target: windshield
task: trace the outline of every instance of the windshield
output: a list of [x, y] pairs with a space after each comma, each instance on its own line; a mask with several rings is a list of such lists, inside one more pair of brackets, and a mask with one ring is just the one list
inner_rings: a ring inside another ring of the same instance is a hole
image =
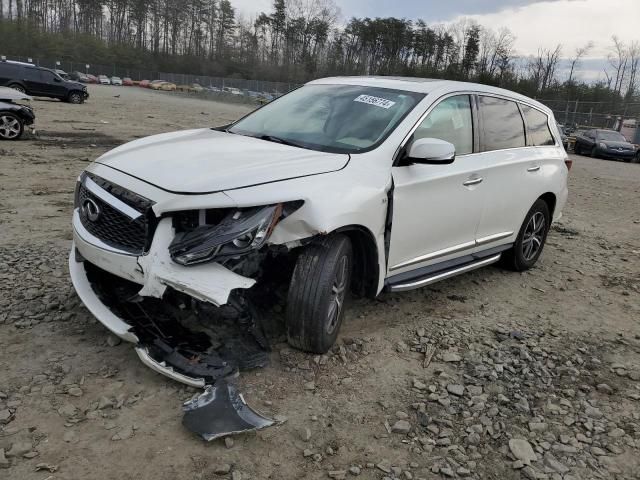
[[232, 133], [256, 137], [311, 149], [336, 153], [357, 153], [375, 148], [387, 137], [424, 96], [424, 94], [374, 87], [343, 85], [307, 85], [290, 93], [252, 113], [232, 126], [228, 131]]
[[598, 132], [598, 139], [606, 141], [625, 142], [627, 141], [625, 137], [619, 133], [618, 132], [610, 131], [600, 131], [602, 132]]

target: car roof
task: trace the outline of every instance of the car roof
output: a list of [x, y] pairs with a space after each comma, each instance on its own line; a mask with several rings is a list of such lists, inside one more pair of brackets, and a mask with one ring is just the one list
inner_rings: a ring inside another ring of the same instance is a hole
[[551, 115], [550, 109], [538, 101], [512, 91], [487, 85], [476, 83], [427, 78], [394, 76], [343, 76], [323, 78], [309, 82], [307, 84], [344, 85], [352, 85], [393, 89], [426, 94], [434, 93], [441, 94], [459, 91], [470, 91], [504, 96], [533, 105]]

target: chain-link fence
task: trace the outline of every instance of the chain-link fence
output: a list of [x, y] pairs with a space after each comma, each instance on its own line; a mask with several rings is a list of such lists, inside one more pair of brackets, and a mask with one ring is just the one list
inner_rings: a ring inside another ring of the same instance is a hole
[[259, 80], [233, 78], [229, 77], [214, 77], [202, 75], [180, 74], [146, 70], [133, 69], [119, 66], [115, 64], [111, 65], [100, 65], [85, 63], [80, 63], [67, 60], [57, 60], [38, 58], [8, 56], [7, 60], [17, 61], [34, 64], [46, 68], [63, 70], [67, 73], [79, 72], [95, 75], [117, 76], [123, 78], [130, 78], [135, 81], [148, 80], [165, 80], [180, 85], [191, 85], [196, 83], [204, 87], [212, 87], [220, 89], [229, 88], [236, 88], [241, 90], [262, 93], [267, 93], [277, 96], [288, 92], [298, 87], [298, 84], [283, 82], [275, 82]]

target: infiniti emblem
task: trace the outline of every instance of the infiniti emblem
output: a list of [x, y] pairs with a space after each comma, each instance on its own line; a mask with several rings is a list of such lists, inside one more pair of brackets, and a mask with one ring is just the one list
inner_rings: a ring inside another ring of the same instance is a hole
[[82, 205], [82, 211], [89, 221], [93, 222], [97, 222], [101, 214], [100, 208], [97, 203], [90, 199], [86, 199]]

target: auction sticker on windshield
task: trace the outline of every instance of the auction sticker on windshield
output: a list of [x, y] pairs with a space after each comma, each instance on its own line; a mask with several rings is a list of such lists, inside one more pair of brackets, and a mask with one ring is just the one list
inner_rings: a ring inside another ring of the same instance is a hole
[[396, 102], [391, 101], [386, 99], [367, 95], [361, 95], [354, 100], [354, 101], [368, 104], [383, 108], [388, 109], [395, 105]]

